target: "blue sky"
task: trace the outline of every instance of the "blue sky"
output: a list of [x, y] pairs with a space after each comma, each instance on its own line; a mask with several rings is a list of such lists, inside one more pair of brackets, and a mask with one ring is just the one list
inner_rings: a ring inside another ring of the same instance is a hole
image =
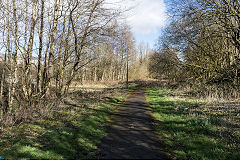
[[166, 12], [166, 7], [164, 1], [165, 0], [108, 0], [106, 1], [110, 3], [109, 5], [108, 3], [109, 7], [117, 8], [121, 10], [125, 10], [131, 8], [128, 12], [124, 12], [125, 22], [130, 26], [137, 43], [138, 44], [142, 41], [148, 44], [150, 48], [154, 48], [154, 44], [156, 43], [158, 38], [161, 33], [161, 32], [165, 25], [167, 19]]
[[134, 6], [132, 10], [127, 13], [127, 22], [131, 27], [133, 33], [135, 37], [137, 44], [142, 41], [149, 44], [150, 48], [154, 48], [154, 44], [156, 43], [159, 36], [160, 36], [161, 32], [164, 27], [166, 23], [167, 18], [166, 13], [166, 7], [163, 0], [126, 0], [122, 3], [126, 3], [123, 5], [130, 6]]
[[143, 41], [144, 42], [149, 45], [150, 48], [153, 49], [157, 47], [155, 46], [158, 40], [158, 39], [162, 32], [163, 27], [159, 27], [158, 31], [154, 32], [155, 33], [151, 32], [147, 34], [138, 33], [134, 33], [134, 36], [136, 40], [137, 45], [138, 44]]

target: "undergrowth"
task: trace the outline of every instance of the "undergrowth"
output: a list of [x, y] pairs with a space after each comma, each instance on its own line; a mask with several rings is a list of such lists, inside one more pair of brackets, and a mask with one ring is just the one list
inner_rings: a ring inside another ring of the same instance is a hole
[[238, 110], [239, 104], [232, 107], [233, 102], [228, 102], [210, 103], [205, 100], [201, 100], [179, 96], [179, 94], [173, 90], [162, 88], [149, 88], [147, 91], [147, 99], [152, 109], [151, 113], [155, 120], [155, 128], [163, 143], [165, 148], [171, 155], [173, 159], [228, 159], [235, 160], [240, 159], [240, 119]]
[[0, 137], [0, 157], [8, 159], [90, 159], [95, 158], [99, 151], [98, 146], [101, 140], [106, 134], [106, 126], [109, 120], [110, 114], [112, 112], [122, 103], [126, 96], [126, 92], [119, 92], [111, 91], [105, 94], [105, 91], [91, 92], [93, 91], [85, 93], [80, 90], [72, 92], [69, 97], [66, 98], [64, 103], [56, 108], [48, 117], [38, 120], [32, 120], [13, 127], [5, 128]]

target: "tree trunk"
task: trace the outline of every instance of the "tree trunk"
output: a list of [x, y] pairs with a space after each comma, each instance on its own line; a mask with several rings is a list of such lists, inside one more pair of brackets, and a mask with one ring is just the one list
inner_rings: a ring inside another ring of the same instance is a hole
[[33, 90], [32, 89], [31, 85], [32, 81], [30, 75], [31, 77], [31, 63], [32, 57], [33, 43], [35, 30], [36, 18], [36, 10], [37, 0], [34, 0], [33, 3], [32, 9], [31, 26], [29, 38], [28, 47], [26, 54], [24, 58], [25, 64], [24, 69], [25, 73], [24, 78], [24, 85], [23, 83], [24, 89], [25, 97], [27, 101], [29, 106], [31, 106], [31, 98]]
[[47, 69], [48, 76], [47, 79], [47, 87], [51, 81], [51, 77], [48, 75], [53, 75], [53, 58], [56, 45], [57, 28], [59, 13], [59, 8], [60, 0], [55, 0], [54, 7], [54, 15], [52, 28], [51, 32], [50, 41], [50, 48], [48, 60]]
[[40, 19], [41, 19], [39, 38], [39, 49], [38, 60], [37, 75], [37, 93], [41, 92], [40, 82], [41, 74], [41, 64], [42, 56], [43, 40], [43, 36], [44, 20], [44, 0], [41, 0], [41, 14]]

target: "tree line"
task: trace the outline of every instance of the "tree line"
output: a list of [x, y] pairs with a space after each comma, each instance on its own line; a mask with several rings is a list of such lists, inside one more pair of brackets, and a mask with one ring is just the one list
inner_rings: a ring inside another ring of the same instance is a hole
[[177, 84], [183, 86], [188, 86], [196, 89], [201, 94], [216, 97], [239, 97], [239, 84], [240, 72], [239, 67], [240, 57], [239, 53], [240, 47], [240, 9], [240, 2], [237, 0], [183, 0], [181, 1], [170, 1], [175, 4], [175, 7], [169, 8], [169, 13], [171, 13], [171, 21], [165, 30], [164, 35], [159, 40], [158, 46], [159, 48], [150, 59], [149, 69], [152, 77], [164, 77]]
[[133, 62], [136, 54], [134, 38], [128, 26], [118, 21], [118, 19], [123, 11], [117, 8], [112, 8], [110, 2], [105, 0], [9, 0], [2, 0], [0, 3], [0, 38], [1, 47], [0, 54], [0, 107], [0, 120], [13, 123], [25, 117], [32, 116], [32, 112], [54, 105], [64, 96], [69, 92], [70, 87], [73, 82], [90, 81], [121, 80], [126, 79], [126, 55], [129, 54], [129, 63]]

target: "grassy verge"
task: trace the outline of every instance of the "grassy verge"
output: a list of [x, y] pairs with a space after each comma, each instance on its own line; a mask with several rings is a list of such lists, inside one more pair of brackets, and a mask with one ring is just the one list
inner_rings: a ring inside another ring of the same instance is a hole
[[148, 102], [152, 108], [152, 115], [155, 119], [155, 126], [157, 132], [161, 138], [165, 148], [171, 154], [174, 159], [240, 159], [240, 130], [239, 125], [240, 123], [239, 110], [231, 108], [229, 105], [234, 103], [219, 103], [217, 104], [200, 101], [196, 99], [180, 98], [176, 96], [177, 92], [162, 88], [147, 89], [147, 98]]
[[[126, 92], [112, 91], [105, 95], [105, 93], [99, 91], [95, 93], [84, 93], [80, 90], [72, 93], [69, 97], [65, 99], [65, 103], [57, 107], [48, 118], [26, 122], [10, 128], [6, 128], [0, 136], [0, 156], [9, 159], [76, 159], [93, 159], [99, 151], [97, 146], [99, 145], [100, 141], [106, 134], [106, 129], [105, 127], [109, 121], [110, 113], [114, 111], [124, 100], [126, 96]], [[114, 98], [110, 97], [114, 95]]]

